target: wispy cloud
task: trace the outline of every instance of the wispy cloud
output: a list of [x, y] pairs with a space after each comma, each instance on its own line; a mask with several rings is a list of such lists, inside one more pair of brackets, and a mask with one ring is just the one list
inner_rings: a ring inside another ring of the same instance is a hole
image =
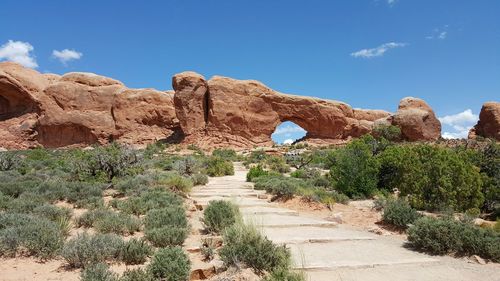
[[395, 4], [398, 0], [387, 0], [387, 3], [391, 6]]
[[289, 145], [293, 144], [294, 140], [292, 139], [287, 139], [283, 141], [283, 144], [288, 145]]
[[470, 129], [477, 123], [479, 116], [473, 113], [471, 109], [467, 109], [462, 112], [452, 115], [443, 116], [438, 118], [443, 125], [448, 127], [452, 131], [445, 131], [442, 136], [445, 138], [466, 138]]
[[448, 34], [448, 29], [449, 25], [446, 25], [441, 28], [435, 28], [432, 33], [432, 34], [425, 37], [425, 38], [429, 40], [436, 39], [443, 40], [447, 38]]
[[5, 60], [15, 62], [20, 64], [26, 67], [33, 68], [37, 68], [38, 65], [34, 56], [32, 53], [34, 48], [30, 43], [18, 41], [8, 40], [8, 42], [0, 46], [0, 61]]
[[56, 50], [53, 50], [52, 55], [55, 58], [65, 65], [70, 61], [79, 59], [84, 55], [80, 52], [76, 51], [76, 50], [65, 49], [60, 51]]
[[391, 42], [380, 45], [380, 46], [377, 47], [369, 49], [364, 49], [351, 53], [350, 55], [356, 58], [370, 58], [383, 56], [388, 50], [401, 47], [404, 47], [408, 45], [407, 43]]

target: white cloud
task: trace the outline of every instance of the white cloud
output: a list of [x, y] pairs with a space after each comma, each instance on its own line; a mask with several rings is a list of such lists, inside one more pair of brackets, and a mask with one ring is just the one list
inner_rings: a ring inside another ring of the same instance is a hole
[[432, 33], [432, 34], [425, 37], [425, 38], [429, 40], [436, 39], [442, 40], [446, 39], [448, 35], [448, 31], [447, 30], [449, 26], [450, 25], [445, 25], [441, 28], [435, 28]]
[[80, 59], [83, 55], [82, 53], [75, 50], [73, 50], [65, 49], [60, 51], [56, 50], [53, 50], [52, 55], [53, 57], [57, 59], [62, 63], [66, 65], [67, 62]]
[[387, 0], [387, 2], [390, 6], [394, 5], [397, 1], [398, 0]]
[[0, 61], [5, 60], [15, 62], [20, 64], [26, 67], [33, 68], [37, 68], [38, 66], [34, 56], [33, 56], [32, 52], [34, 48], [30, 43], [26, 42], [16, 41], [10, 40], [0, 47]]
[[477, 123], [479, 116], [473, 113], [471, 109], [467, 109], [462, 112], [453, 115], [449, 115], [442, 117], [438, 118], [442, 124], [452, 130], [451, 132], [446, 131], [442, 134], [443, 138], [466, 138], [470, 129]]
[[447, 31], [442, 31], [444, 32], [439, 33], [438, 38], [442, 40], [445, 39], [446, 39], [447, 35]]
[[287, 139], [283, 141], [283, 144], [288, 145], [289, 145], [293, 144], [294, 140], [292, 139]]
[[385, 52], [386, 52], [391, 49], [407, 46], [407, 44], [405, 43], [390, 42], [381, 45], [375, 48], [367, 49], [363, 49], [359, 51], [351, 53], [350, 55], [356, 58], [369, 58], [383, 56]]
[[305, 133], [306, 131], [302, 128], [301, 127], [296, 125], [295, 126], [289, 125], [285, 125], [287, 126], [279, 127], [276, 130], [273, 134], [276, 135], [281, 135], [290, 136], [291, 133]]

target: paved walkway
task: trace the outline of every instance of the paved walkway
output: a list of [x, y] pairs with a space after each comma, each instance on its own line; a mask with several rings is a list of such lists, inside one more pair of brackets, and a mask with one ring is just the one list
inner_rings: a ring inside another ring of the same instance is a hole
[[351, 229], [347, 226], [339, 225], [329, 221], [299, 215], [296, 211], [280, 208], [274, 204], [258, 198], [262, 191], [253, 190], [253, 184], [245, 181], [247, 172], [241, 163], [235, 163], [235, 175], [210, 179], [209, 184], [195, 189], [191, 194], [192, 198], [202, 205], [206, 205], [210, 200], [230, 200], [238, 204], [246, 222], [257, 224], [268, 238], [277, 243], [285, 243], [291, 250], [296, 269], [305, 271], [309, 281], [362, 280], [397, 280], [412, 281], [420, 280], [431, 281], [436, 280], [449, 281], [489, 280], [500, 281], [500, 267], [496, 264], [481, 265], [469, 263], [463, 260], [449, 257], [434, 257], [412, 251], [403, 247], [403, 242], [395, 238], [378, 236], [370, 233]]

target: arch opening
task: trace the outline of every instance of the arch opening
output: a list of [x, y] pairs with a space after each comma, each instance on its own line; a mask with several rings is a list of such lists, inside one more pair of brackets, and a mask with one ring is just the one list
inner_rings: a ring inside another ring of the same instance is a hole
[[300, 126], [295, 123], [291, 121], [284, 121], [276, 127], [274, 132], [272, 133], [271, 137], [274, 143], [281, 145], [290, 145], [303, 138], [308, 132]]

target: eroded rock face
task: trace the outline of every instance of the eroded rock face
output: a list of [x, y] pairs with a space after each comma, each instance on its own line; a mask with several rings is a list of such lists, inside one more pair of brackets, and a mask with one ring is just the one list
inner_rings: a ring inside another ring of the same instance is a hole
[[[145, 144], [164, 139], [196, 144], [202, 147], [211, 149], [219, 147], [247, 148], [272, 145], [271, 135], [279, 124], [286, 121], [292, 121], [307, 131], [306, 140], [320, 144], [343, 143], [354, 137], [369, 133], [379, 124], [394, 124], [401, 127], [404, 137], [409, 140], [433, 140], [440, 136], [440, 124], [432, 110], [424, 101], [413, 98], [403, 98], [396, 115], [380, 110], [353, 109], [347, 104], [337, 101], [283, 94], [273, 90], [258, 81], [240, 80], [217, 76], [207, 81], [203, 76], [193, 72], [185, 72], [175, 75], [172, 80], [174, 91], [163, 92], [152, 89], [130, 89], [117, 80], [91, 73], [73, 72], [61, 76], [53, 74], [42, 74], [13, 63], [0, 63], [0, 146], [8, 148], [27, 148], [40, 145], [48, 147], [83, 146], [97, 143], [104, 144], [113, 141], [132, 144]], [[485, 113], [484, 120], [490, 120], [489, 113]]]
[[475, 138], [478, 136], [500, 140], [500, 102], [487, 102], [482, 106], [480, 114], [478, 123], [470, 130], [469, 134], [469, 138]]
[[407, 141], [430, 140], [437, 140], [441, 135], [441, 124], [428, 104], [424, 101], [420, 99], [411, 97], [408, 97], [401, 100], [397, 112], [393, 117], [392, 124], [400, 127], [403, 136]]
[[0, 133], [2, 137], [0, 146], [11, 148], [27, 148], [39, 145], [47, 147], [80, 146], [98, 143], [103, 144], [113, 141], [135, 144], [144, 144], [169, 137], [178, 127], [173, 100], [173, 92], [168, 93], [149, 89], [128, 89], [120, 81], [90, 73], [69, 73], [62, 76], [51, 74], [41, 74], [33, 70], [11, 63], [0, 63]]

